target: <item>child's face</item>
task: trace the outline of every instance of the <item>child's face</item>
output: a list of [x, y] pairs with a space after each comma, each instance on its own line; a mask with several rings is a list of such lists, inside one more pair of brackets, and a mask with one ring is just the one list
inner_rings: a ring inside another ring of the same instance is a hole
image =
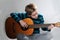
[[37, 19], [38, 18], [38, 14], [37, 11], [34, 11], [30, 16], [32, 17], [30, 18]]

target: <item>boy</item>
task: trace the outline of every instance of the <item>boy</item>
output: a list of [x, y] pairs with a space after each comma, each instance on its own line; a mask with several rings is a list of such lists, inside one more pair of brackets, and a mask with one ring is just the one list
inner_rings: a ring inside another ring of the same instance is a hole
[[[25, 8], [25, 12], [27, 13], [17, 13], [19, 14], [15, 13], [11, 13], [11, 17], [16, 20], [16, 22], [20, 23], [23, 28], [27, 28], [29, 26], [22, 20], [26, 18], [31, 18], [33, 20], [34, 24], [44, 24], [44, 20], [43, 16], [38, 14], [36, 9], [35, 5], [31, 3], [32, 4], [28, 4]], [[33, 35], [29, 36], [27, 36], [23, 34], [18, 33], [17, 35], [17, 39], [20, 40], [41, 40], [39, 39], [40, 35], [40, 30], [39, 29], [41, 28], [34, 28], [34, 30]], [[53, 27], [53, 25], [51, 25], [47, 28], [48, 27], [42, 28], [41, 26], [42, 30], [46, 31], [50, 31]], [[48, 40], [47, 38], [46, 40]], [[44, 40], [45, 40], [45, 39], [44, 38]]]

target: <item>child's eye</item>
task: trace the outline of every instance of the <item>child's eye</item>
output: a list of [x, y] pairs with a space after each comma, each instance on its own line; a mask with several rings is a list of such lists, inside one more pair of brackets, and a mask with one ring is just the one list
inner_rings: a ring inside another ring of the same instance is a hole
[[31, 16], [33, 16], [37, 15], [35, 14], [33, 15]]

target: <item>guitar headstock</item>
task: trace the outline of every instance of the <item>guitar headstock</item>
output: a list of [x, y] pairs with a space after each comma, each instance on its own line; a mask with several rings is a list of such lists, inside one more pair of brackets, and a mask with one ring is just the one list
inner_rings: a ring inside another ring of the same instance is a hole
[[60, 27], [60, 22], [58, 22], [54, 24], [56, 28], [57, 27]]

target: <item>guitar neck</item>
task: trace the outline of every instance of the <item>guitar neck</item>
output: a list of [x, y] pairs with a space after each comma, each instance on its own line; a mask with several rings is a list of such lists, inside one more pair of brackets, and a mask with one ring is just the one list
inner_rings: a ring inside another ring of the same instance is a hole
[[[30, 25], [29, 28], [38, 28], [43, 27], [41, 28], [47, 27], [52, 24], [33, 24], [35, 25]], [[54, 25], [54, 24], [53, 23], [53, 25]]]

